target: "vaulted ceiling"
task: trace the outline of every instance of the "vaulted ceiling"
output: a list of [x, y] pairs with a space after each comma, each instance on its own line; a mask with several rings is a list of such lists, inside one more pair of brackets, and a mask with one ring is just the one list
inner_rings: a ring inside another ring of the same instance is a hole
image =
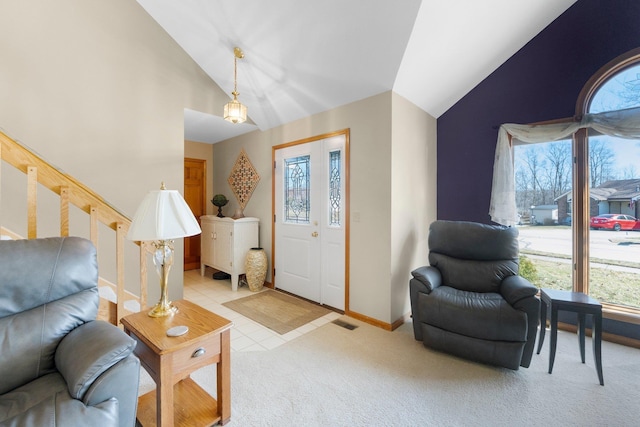
[[434, 117], [441, 115], [576, 1], [572, 0], [320, 0], [242, 0], [234, 1], [212, 0], [136, 0], [227, 94], [233, 91], [233, 48], [238, 46], [245, 52], [245, 58], [238, 61], [238, 84], [239, 100], [248, 107], [249, 120], [240, 126], [227, 123], [221, 117], [224, 105], [220, 105], [220, 117], [185, 109], [185, 139], [213, 143], [257, 129], [265, 130], [305, 117], [391, 90], [404, 97]]

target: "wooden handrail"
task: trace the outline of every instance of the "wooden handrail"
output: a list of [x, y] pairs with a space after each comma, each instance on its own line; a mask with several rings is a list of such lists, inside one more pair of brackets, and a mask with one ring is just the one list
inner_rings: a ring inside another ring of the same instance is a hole
[[[126, 298], [130, 298], [132, 294], [125, 291], [125, 269], [124, 242], [131, 220], [92, 190], [74, 178], [48, 163], [31, 150], [0, 131], [0, 165], [3, 161], [27, 175], [27, 238], [37, 238], [37, 194], [38, 184], [60, 196], [60, 236], [69, 236], [69, 204], [73, 205], [90, 215], [90, 239], [98, 249], [98, 226], [100, 222], [115, 231], [116, 239], [116, 287], [117, 303], [113, 305], [101, 300], [101, 310], [100, 317], [117, 325], [127, 311], [124, 304]], [[146, 284], [147, 280], [146, 261], [146, 245], [135, 242], [140, 248], [140, 295], [135, 298], [141, 308], [146, 308]]]
[[67, 187], [72, 190], [69, 196], [69, 202], [87, 213], [90, 213], [90, 206], [98, 207], [99, 221], [116, 231], [118, 221], [126, 225], [127, 231], [131, 221], [127, 216], [120, 212], [92, 190], [69, 175], [64, 173], [44, 160], [28, 148], [19, 143], [0, 131], [0, 141], [2, 145], [2, 159], [27, 175], [29, 167], [35, 167], [38, 171], [37, 182], [59, 195], [61, 186]]

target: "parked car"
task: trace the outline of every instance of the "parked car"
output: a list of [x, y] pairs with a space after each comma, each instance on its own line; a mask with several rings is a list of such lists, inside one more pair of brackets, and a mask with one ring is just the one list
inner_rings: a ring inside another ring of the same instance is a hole
[[590, 218], [590, 227], [593, 229], [610, 229], [615, 231], [640, 229], [639, 220], [633, 216], [621, 214], [604, 214], [596, 216]]

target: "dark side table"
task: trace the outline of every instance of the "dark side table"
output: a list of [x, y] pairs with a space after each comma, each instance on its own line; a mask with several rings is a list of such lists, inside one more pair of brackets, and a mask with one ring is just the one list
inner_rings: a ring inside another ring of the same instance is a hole
[[542, 301], [540, 315], [540, 329], [537, 354], [540, 354], [544, 339], [547, 314], [547, 306], [551, 311], [550, 325], [551, 337], [548, 374], [552, 373], [556, 350], [558, 310], [574, 312], [578, 314], [578, 326], [579, 344], [582, 363], [585, 363], [585, 323], [586, 315], [592, 315], [593, 319], [592, 326], [592, 340], [595, 363], [600, 385], [604, 385], [601, 356], [602, 320], [602, 305], [595, 299], [583, 293], [542, 288], [539, 293]]

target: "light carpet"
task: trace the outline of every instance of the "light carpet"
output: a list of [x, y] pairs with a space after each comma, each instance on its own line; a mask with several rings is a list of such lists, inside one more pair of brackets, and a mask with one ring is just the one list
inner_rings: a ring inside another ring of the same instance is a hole
[[[530, 368], [513, 371], [479, 364], [430, 350], [414, 340], [410, 322], [393, 332], [388, 332], [344, 316], [340, 319], [360, 326], [351, 331], [330, 323], [272, 350], [265, 352], [232, 352], [231, 393], [232, 416], [229, 426], [553, 426], [636, 426], [640, 417], [640, 350], [604, 342], [602, 351], [605, 386], [600, 387], [590, 351], [585, 364], [580, 363], [577, 335], [560, 331], [553, 374], [548, 374], [548, 339], [540, 355], [535, 354]], [[197, 370], [191, 377], [215, 397], [215, 366]], [[153, 389], [153, 382], [144, 372], [141, 376], [141, 393]]]
[[331, 312], [330, 310], [303, 300], [274, 290], [267, 289], [259, 293], [242, 298], [226, 302], [223, 305], [241, 314], [282, 335], [291, 331]]

